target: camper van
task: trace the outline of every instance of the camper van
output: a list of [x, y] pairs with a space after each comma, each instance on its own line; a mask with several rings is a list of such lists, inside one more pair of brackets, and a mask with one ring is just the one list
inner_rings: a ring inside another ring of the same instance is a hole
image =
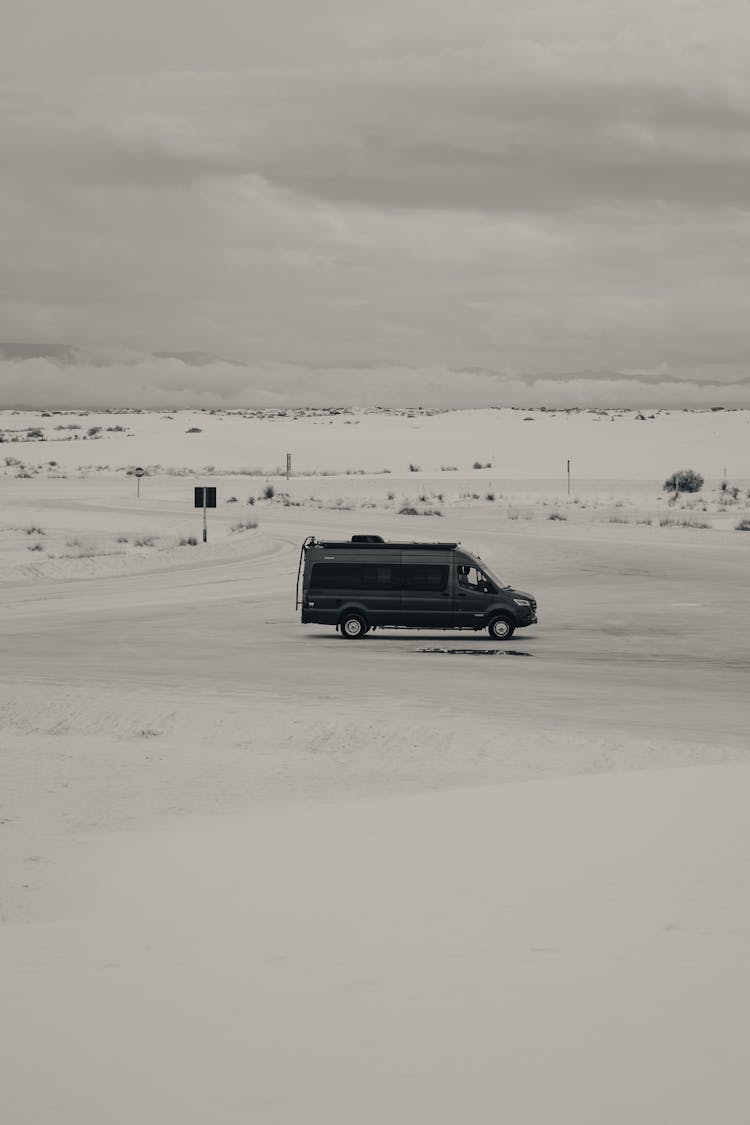
[[361, 639], [370, 629], [387, 628], [487, 630], [494, 640], [507, 640], [516, 629], [537, 623], [536, 602], [531, 594], [514, 589], [497, 576], [483, 561], [456, 542], [389, 542], [376, 535], [355, 535], [348, 541], [321, 541], [309, 536], [302, 545], [298, 569], [296, 607], [301, 609], [301, 622], [333, 625], [346, 639]]

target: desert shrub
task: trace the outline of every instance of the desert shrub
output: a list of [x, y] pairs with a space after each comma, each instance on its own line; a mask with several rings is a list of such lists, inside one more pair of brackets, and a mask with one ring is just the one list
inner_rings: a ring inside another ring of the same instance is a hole
[[567, 520], [567, 516], [560, 512], [554, 511], [549, 513], [548, 518], [550, 520], [559, 521], [563, 521]]
[[664, 527], [677, 526], [677, 521], [670, 517], [661, 517], [659, 521], [659, 526]]
[[186, 545], [194, 546], [198, 546], [198, 541], [195, 536], [191, 536], [186, 538], [180, 538], [179, 542], [179, 546], [188, 546]]
[[9, 456], [4, 457], [4, 462], [7, 467], [14, 467], [22, 465], [24, 463], [15, 457]]
[[124, 536], [118, 536], [116, 541], [121, 544], [125, 544], [129, 542], [129, 541], [128, 537]]
[[437, 509], [433, 509], [427, 508], [422, 513], [422, 515], [427, 516], [431, 516], [442, 517], [443, 514], [441, 510]]
[[740, 531], [750, 531], [750, 519], [741, 519], [735, 526], [735, 530]]
[[419, 472], [420, 470], [420, 466], [416, 464], [411, 463], [410, 462], [409, 467], [410, 472]]
[[475, 470], [479, 470], [483, 468], [483, 464], [479, 461], [474, 461], [472, 468]]
[[40, 552], [44, 549], [40, 543], [36, 543], [29, 545], [28, 550], [34, 552]]
[[230, 528], [230, 532], [237, 532], [257, 528], [257, 522], [250, 520], [240, 521], [234, 524]]
[[614, 513], [609, 516], [609, 522], [616, 524], [628, 524], [629, 522], [628, 518], [624, 516], [617, 513]]
[[91, 438], [97, 437], [101, 433], [102, 427], [97, 425], [88, 428], [87, 432], [87, 436]]
[[471, 499], [476, 500], [480, 499], [479, 493], [473, 492], [469, 495]]
[[492, 490], [486, 494], [486, 500], [491, 502], [495, 501], [495, 494]]
[[255, 502], [255, 498], [254, 496], [250, 496], [249, 498], [248, 496], [247, 504], [251, 506], [254, 506]]
[[186, 433], [198, 433], [202, 432], [202, 428], [193, 426], [186, 430]]
[[387, 499], [393, 501], [395, 498], [395, 493], [393, 492], [388, 492], [387, 495]]
[[706, 529], [711, 529], [711, 524], [704, 521], [700, 521], [683, 519], [679, 521], [679, 526], [691, 528]]
[[458, 471], [458, 467], [453, 465], [445, 465], [441, 467], [441, 471], [446, 472], [453, 472]]
[[419, 501], [423, 503], [427, 503], [429, 498], [428, 497], [426, 493], [423, 493], [418, 496]]
[[107, 427], [107, 432], [125, 432], [125, 427], [118, 425]]
[[27, 432], [27, 439], [42, 439], [44, 435], [42, 429], [38, 428], [30, 428]]
[[685, 492], [690, 493], [698, 492], [703, 487], [704, 479], [702, 475], [694, 470], [690, 469], [682, 469], [674, 472], [670, 477], [665, 480], [663, 487], [664, 491], [671, 491], [677, 493]]
[[398, 514], [411, 516], [415, 516], [419, 514], [417, 509], [412, 506], [406, 505], [399, 509]]
[[154, 546], [154, 541], [153, 537], [145, 536], [139, 536], [133, 540], [135, 546], [140, 547], [149, 547]]
[[31, 525], [24, 530], [27, 535], [35, 535], [33, 534], [41, 535], [45, 534], [44, 530], [39, 527], [35, 525]]
[[274, 486], [269, 484], [266, 487], [263, 492], [263, 498], [268, 499], [273, 499], [275, 495], [275, 490]]
[[507, 514], [507, 518], [510, 520], [519, 520], [519, 512], [516, 510], [508, 509]]
[[640, 525], [652, 526], [652, 519], [650, 518], [645, 518], [647, 519], [643, 519], [636, 521]]
[[226, 503], [230, 504], [233, 503], [237, 503], [238, 501], [237, 497], [236, 496], [232, 496], [227, 499]]

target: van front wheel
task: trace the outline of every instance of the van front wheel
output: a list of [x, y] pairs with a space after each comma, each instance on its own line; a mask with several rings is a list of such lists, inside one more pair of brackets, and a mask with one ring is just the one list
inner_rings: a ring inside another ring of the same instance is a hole
[[489, 634], [492, 639], [500, 641], [509, 639], [513, 634], [515, 626], [509, 618], [502, 616], [496, 616], [489, 622], [488, 629]]
[[359, 614], [351, 613], [344, 616], [341, 620], [339, 626], [342, 636], [348, 639], [358, 639], [364, 636], [368, 630], [368, 626], [363, 617]]

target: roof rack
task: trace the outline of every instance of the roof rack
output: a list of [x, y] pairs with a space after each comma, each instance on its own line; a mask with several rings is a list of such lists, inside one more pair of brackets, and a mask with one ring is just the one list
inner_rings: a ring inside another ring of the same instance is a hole
[[391, 541], [358, 538], [344, 541], [323, 541], [317, 540], [311, 545], [328, 549], [351, 549], [404, 550], [451, 550], [459, 546], [458, 542], [443, 542]]

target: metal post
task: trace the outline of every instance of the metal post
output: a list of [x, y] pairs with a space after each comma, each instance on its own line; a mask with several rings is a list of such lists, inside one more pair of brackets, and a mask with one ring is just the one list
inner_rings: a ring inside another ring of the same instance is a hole
[[140, 493], [140, 478], [139, 476], [135, 479], [137, 479], [137, 496], [139, 499]]
[[571, 463], [569, 459], [567, 461], [567, 491], [568, 499], [570, 496], [570, 467]]
[[206, 490], [204, 486], [203, 493], [203, 498], [204, 502], [203, 507], [203, 542], [206, 543], [207, 541], [207, 529], [206, 506]]
[[291, 454], [287, 452], [286, 459], [286, 472], [287, 482], [290, 478], [291, 468]]

